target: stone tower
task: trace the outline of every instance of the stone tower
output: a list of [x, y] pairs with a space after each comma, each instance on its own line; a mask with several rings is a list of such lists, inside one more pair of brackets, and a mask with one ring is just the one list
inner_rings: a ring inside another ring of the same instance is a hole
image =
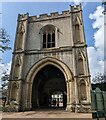
[[[89, 71], [87, 51], [87, 47], [85, 39], [81, 5], [75, 6], [70, 6], [70, 10], [64, 11], [60, 14], [57, 12], [49, 14], [51, 15], [43, 14], [38, 16], [40, 17], [34, 16], [29, 16], [29, 14], [18, 15], [18, 19], [17, 26], [15, 42], [13, 55], [11, 71], [9, 83], [8, 100], [10, 103], [14, 99], [18, 104], [18, 110], [29, 110], [38, 108], [43, 107], [52, 107], [54, 99], [58, 102], [61, 102], [63, 107], [68, 111], [79, 112], [86, 112], [90, 110], [90, 75]], [[55, 96], [57, 94], [58, 97], [59, 93], [62, 97], [57, 99]], [[54, 94], [54, 98], [53, 97]]]

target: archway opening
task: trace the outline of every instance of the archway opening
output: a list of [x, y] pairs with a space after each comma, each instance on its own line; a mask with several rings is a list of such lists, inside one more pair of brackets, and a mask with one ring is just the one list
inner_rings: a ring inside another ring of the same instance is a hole
[[59, 108], [63, 107], [63, 92], [59, 91], [57, 91], [53, 92], [53, 94], [51, 95], [51, 99], [49, 99], [50, 105], [52, 107], [53, 107], [57, 108], [55, 107]]
[[35, 77], [33, 81], [32, 90], [32, 109], [39, 108], [66, 108], [67, 100], [67, 95], [66, 97], [67, 92], [66, 87], [66, 81], [64, 75], [61, 71], [61, 70], [56, 67], [52, 65], [47, 65], [40, 70], [38, 72]]

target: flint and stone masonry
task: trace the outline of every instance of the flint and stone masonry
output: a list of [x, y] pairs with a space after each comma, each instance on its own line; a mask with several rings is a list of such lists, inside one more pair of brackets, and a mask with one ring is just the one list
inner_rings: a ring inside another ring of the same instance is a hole
[[67, 111], [76, 112], [89, 112], [91, 107], [90, 106], [91, 101], [90, 98], [90, 90], [91, 86], [90, 81], [90, 75], [88, 62], [87, 49], [86, 40], [85, 42], [84, 26], [82, 16], [82, 9], [80, 4], [76, 6], [70, 6], [70, 10], [64, 11], [60, 14], [57, 12], [49, 14], [51, 15], [43, 14], [38, 16], [40, 17], [34, 16], [29, 16], [28, 12], [27, 14], [18, 15], [17, 26], [15, 41], [13, 54], [11, 70], [9, 84], [8, 89], [9, 87], [8, 96], [8, 102], [15, 101], [18, 103], [18, 111], [23, 110], [30, 110], [42, 107], [43, 106], [50, 106], [50, 102], [47, 101], [51, 99], [51, 95], [55, 92], [61, 92], [63, 96], [63, 106]]

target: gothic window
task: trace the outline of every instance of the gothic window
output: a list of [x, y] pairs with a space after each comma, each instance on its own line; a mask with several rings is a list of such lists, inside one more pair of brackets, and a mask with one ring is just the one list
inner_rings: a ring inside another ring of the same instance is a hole
[[49, 34], [44, 34], [43, 37], [43, 48], [50, 48], [55, 47], [55, 33], [47, 33]]
[[43, 27], [41, 31], [42, 31], [42, 32], [43, 38], [42, 36], [43, 39], [42, 44], [42, 48], [50, 48], [55, 47], [55, 27], [52, 25], [47, 25]]
[[43, 48], [46, 48], [46, 34], [44, 34], [43, 37]]
[[47, 40], [47, 48], [50, 48], [51, 46], [51, 34], [50, 33], [46, 36], [48, 37]]
[[82, 100], [86, 100], [87, 99], [86, 90], [86, 84], [84, 80], [81, 80], [80, 85], [80, 99]]
[[52, 36], [52, 47], [55, 47], [55, 33], [53, 33]]

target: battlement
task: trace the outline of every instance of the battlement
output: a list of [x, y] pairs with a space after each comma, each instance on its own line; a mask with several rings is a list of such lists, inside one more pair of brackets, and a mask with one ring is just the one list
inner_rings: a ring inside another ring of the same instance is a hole
[[18, 14], [18, 20], [24, 20], [28, 19], [29, 15], [29, 13], [25, 13], [27, 14]]
[[70, 5], [70, 12], [72, 13], [73, 11], [73, 13], [78, 11], [82, 11], [82, 8], [80, 3], [79, 5], [73, 6]]
[[31, 22], [32, 21], [36, 21], [50, 19], [63, 17], [67, 17], [70, 16], [71, 13], [74, 13], [82, 11], [81, 4], [80, 5], [72, 6], [70, 4], [70, 10], [62, 11], [62, 13], [55, 12], [51, 13], [49, 14], [51, 15], [45, 14], [41, 14], [38, 16], [29, 16], [28, 12], [27, 14], [24, 14], [20, 15], [19, 13], [18, 18], [18, 20], [23, 20], [27, 19]]
[[53, 12], [55, 13], [51, 13], [52, 18], [54, 16], [58, 16], [60, 14], [57, 12]]
[[29, 22], [35, 21], [46, 20], [50, 19], [54, 19], [62, 17], [64, 17], [68, 16], [66, 17], [70, 16], [70, 11], [69, 10], [67, 11], [62, 11], [62, 13], [58, 14], [60, 13], [56, 12], [50, 13], [50, 15], [46, 14], [42, 14], [37, 17], [38, 16], [29, 16]]

